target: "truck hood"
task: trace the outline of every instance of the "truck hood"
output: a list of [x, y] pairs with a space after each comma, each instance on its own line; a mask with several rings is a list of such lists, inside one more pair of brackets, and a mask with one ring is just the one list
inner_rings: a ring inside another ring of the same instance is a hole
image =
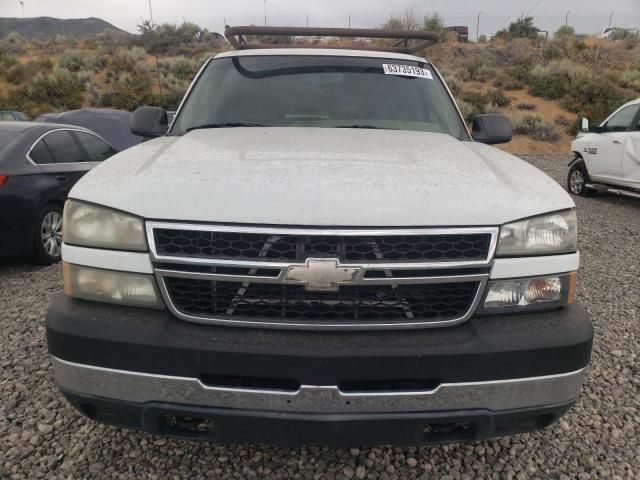
[[327, 226], [464, 226], [496, 225], [541, 213], [574, 207], [573, 201], [555, 181], [524, 161], [486, 145], [460, 141], [444, 134], [387, 130], [315, 128], [253, 128], [197, 129], [183, 136], [159, 138], [121, 152], [88, 173], [72, 190], [70, 197], [119, 209], [149, 219], [257, 224]]

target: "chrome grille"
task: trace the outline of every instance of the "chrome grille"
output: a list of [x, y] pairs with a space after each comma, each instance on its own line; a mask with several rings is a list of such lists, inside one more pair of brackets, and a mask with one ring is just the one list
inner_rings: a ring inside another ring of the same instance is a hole
[[323, 235], [244, 233], [233, 232], [158, 228], [154, 230], [154, 239], [158, 255], [204, 258], [218, 258], [248, 260], [290, 260], [303, 261], [307, 258], [328, 257], [346, 261], [422, 261], [481, 260], [486, 258], [491, 244], [491, 234], [484, 233], [418, 235], [355, 235], [351, 236]]
[[[180, 318], [194, 322], [271, 328], [354, 329], [417, 328], [457, 324], [469, 318], [475, 310], [484, 290], [493, 258], [498, 230], [490, 227], [438, 229], [341, 229], [242, 227], [154, 222], [148, 222], [146, 227], [156, 274], [162, 294], [171, 311]], [[308, 276], [315, 277], [318, 264], [340, 281], [309, 282]]]
[[470, 307], [480, 285], [478, 281], [443, 284], [373, 285], [343, 286], [337, 292], [311, 292], [299, 285], [260, 283], [238, 284], [237, 282], [204, 280], [191, 278], [165, 277], [166, 290], [178, 310], [191, 315], [233, 319], [265, 319], [269, 321], [293, 320], [311, 324], [333, 322], [403, 322], [418, 319], [425, 321], [445, 320], [462, 317]]

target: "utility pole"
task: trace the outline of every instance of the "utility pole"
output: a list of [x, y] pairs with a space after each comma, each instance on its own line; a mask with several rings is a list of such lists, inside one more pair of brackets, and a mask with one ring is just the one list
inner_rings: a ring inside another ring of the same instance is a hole
[[154, 22], [152, 8], [151, 0], [148, 0], [149, 9], [150, 13], [150, 18], [152, 28], [154, 26]]
[[609, 25], [607, 26], [611, 27], [612, 25], [612, 19], [615, 12], [616, 11], [612, 11], [609, 17]]
[[[159, 95], [162, 102], [163, 100], [162, 87], [161, 82], [161, 78], [159, 66], [159, 61], [157, 53], [155, 53], [155, 59], [157, 76], [159, 91]], [[152, 40], [154, 36], [154, 23], [151, 0], [148, 0], [149, 10], [150, 14], [150, 18], [152, 33]]]
[[567, 11], [565, 18], [565, 25], [568, 25], [568, 16], [569, 18], [570, 11]]
[[306, 18], [306, 26], [308, 29], [309, 25], [309, 16], [307, 13]]
[[478, 44], [479, 40], [479, 33], [480, 17], [482, 12], [480, 10], [477, 17], [476, 38], [476, 41]]
[[267, 26], [267, 13], [266, 0], [264, 0], [264, 25]]
[[24, 5], [24, 1], [20, 0], [19, 2], [22, 9], [22, 17], [23, 21], [22, 24], [23, 36], [26, 36], [25, 14]]
[[349, 12], [348, 17], [348, 28], [351, 28], [351, 15]]

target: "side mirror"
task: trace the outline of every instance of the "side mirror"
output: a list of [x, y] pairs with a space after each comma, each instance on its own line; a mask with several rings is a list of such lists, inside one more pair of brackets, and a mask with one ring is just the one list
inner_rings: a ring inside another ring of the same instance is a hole
[[513, 134], [513, 128], [510, 120], [505, 116], [498, 114], [484, 114], [478, 116], [473, 119], [472, 130], [472, 138], [478, 142], [488, 144], [498, 144], [511, 142]]
[[588, 118], [583, 117], [581, 120], [581, 130], [584, 132], [588, 132], [589, 130], [589, 122]]
[[132, 134], [148, 138], [153, 138], [162, 136], [167, 133], [168, 125], [168, 120], [167, 113], [163, 108], [144, 106], [136, 109], [130, 119], [129, 127]]

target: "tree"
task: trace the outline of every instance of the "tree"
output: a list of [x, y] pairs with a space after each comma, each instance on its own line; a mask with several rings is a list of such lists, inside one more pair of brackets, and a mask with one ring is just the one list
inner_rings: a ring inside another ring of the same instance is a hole
[[442, 17], [437, 13], [429, 14], [425, 15], [423, 22], [423, 29], [427, 31], [431, 31], [439, 35], [440, 40], [442, 40], [446, 37], [447, 31]]
[[533, 23], [533, 17], [525, 17], [516, 20], [509, 25], [508, 29], [501, 30], [496, 33], [496, 37], [501, 37], [509, 39], [516, 38], [537, 38], [539, 30]]
[[574, 37], [575, 35], [575, 30], [572, 26], [568, 25], [563, 25], [555, 32], [554, 36], [557, 38], [563, 38]]

